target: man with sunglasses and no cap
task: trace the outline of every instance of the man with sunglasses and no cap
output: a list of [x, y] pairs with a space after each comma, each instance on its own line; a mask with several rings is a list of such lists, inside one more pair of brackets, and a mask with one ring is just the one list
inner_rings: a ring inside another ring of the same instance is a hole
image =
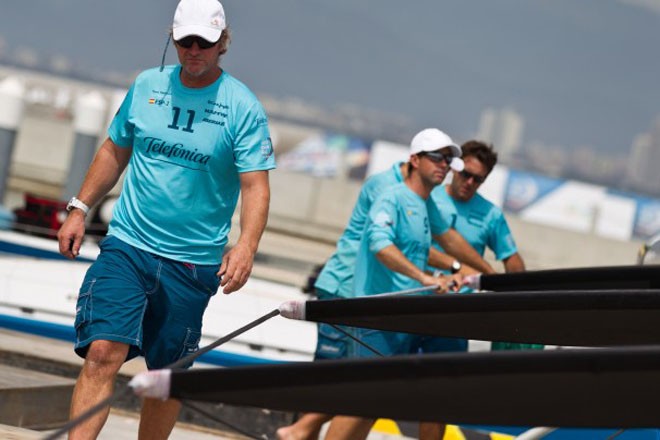
[[486, 248], [491, 249], [498, 261], [502, 261], [506, 272], [517, 272], [525, 270], [525, 264], [517, 249], [514, 239], [501, 209], [486, 199], [477, 192], [497, 163], [497, 154], [492, 147], [481, 142], [473, 140], [465, 143], [461, 146], [463, 153], [464, 169], [460, 171], [454, 171], [451, 183], [441, 187], [437, 187], [431, 194], [432, 199], [437, 205], [441, 213], [454, 229], [460, 233], [480, 255], [484, 255]]
[[[497, 163], [497, 154], [491, 146], [479, 141], [471, 140], [462, 145], [464, 169], [453, 173], [452, 182], [443, 187], [438, 187], [431, 193], [431, 197], [438, 207], [443, 216], [470, 244], [479, 254], [484, 255], [486, 248], [491, 249], [497, 261], [502, 261], [506, 273], [525, 271], [525, 263], [517, 248], [514, 238], [502, 210], [486, 199], [477, 192]], [[502, 342], [492, 342], [492, 349], [542, 349], [544, 345], [534, 344], [521, 344]], [[462, 344], [462, 351], [467, 350], [467, 341], [454, 339], [453, 344]], [[440, 246], [433, 244], [441, 251]]]
[[[162, 368], [198, 350], [203, 312], [220, 286], [226, 295], [240, 289], [247, 281], [267, 218], [270, 194], [267, 171], [275, 167], [267, 117], [260, 103], [248, 88], [219, 67], [219, 59], [227, 50], [230, 40], [222, 5], [216, 0], [180, 0], [174, 16], [172, 35], [180, 64], [147, 70], [136, 78], [109, 129], [109, 137], [100, 148], [77, 196], [68, 204], [69, 215], [58, 235], [61, 254], [75, 259], [85, 232], [85, 214], [113, 187], [126, 168], [122, 192], [114, 208], [108, 234], [100, 244], [101, 253], [87, 273], [80, 290], [75, 325], [77, 336], [75, 352], [85, 359], [72, 399], [71, 418], [75, 418], [112, 394], [115, 377], [123, 362], [142, 354], [149, 369]], [[138, 438], [163, 439], [169, 436], [181, 407], [177, 400], [144, 399]], [[97, 438], [109, 414], [107, 408], [70, 430], [70, 439]], [[240, 236], [232, 249], [223, 253], [240, 191], [241, 197]]]

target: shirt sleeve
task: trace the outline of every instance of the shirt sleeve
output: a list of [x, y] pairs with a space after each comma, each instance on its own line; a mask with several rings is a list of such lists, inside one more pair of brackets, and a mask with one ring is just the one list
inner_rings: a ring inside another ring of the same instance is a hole
[[512, 234], [509, 228], [503, 213], [499, 212], [492, 222], [490, 230], [488, 247], [491, 248], [497, 260], [502, 260], [507, 258], [514, 254], [518, 251]]
[[118, 146], [123, 147], [129, 147], [133, 146], [134, 138], [134, 132], [135, 126], [130, 120], [132, 106], [135, 86], [135, 83], [133, 83], [126, 95], [119, 109], [115, 115], [108, 130], [108, 135], [113, 142]]
[[263, 108], [259, 102], [254, 97], [255, 101], [242, 112], [236, 122], [234, 145], [234, 161], [239, 172], [245, 172], [261, 170], [267, 170], [275, 168], [275, 162], [272, 142], [269, 130], [267, 117]]
[[368, 240], [369, 251], [375, 254], [381, 250], [395, 243], [397, 219], [397, 203], [385, 194], [376, 199], [369, 212], [369, 219], [365, 239]]

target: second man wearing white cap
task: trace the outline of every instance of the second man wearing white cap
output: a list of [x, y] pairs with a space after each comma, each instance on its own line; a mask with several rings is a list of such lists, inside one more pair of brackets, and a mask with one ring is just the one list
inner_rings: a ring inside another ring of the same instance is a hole
[[[420, 269], [426, 266], [427, 258], [432, 267], [448, 267], [455, 258], [485, 273], [494, 273], [493, 268], [454, 230], [440, 217], [435, 204], [431, 203], [426, 192], [442, 182], [450, 168], [462, 171], [461, 150], [443, 131], [433, 128], [423, 130], [414, 137], [410, 146], [410, 161], [394, 163], [390, 169], [370, 177], [362, 187], [347, 227], [337, 243], [335, 252], [326, 263], [315, 284], [319, 299], [344, 298], [404, 289], [410, 284], [435, 284], [441, 282]], [[353, 357], [359, 355], [362, 348], [348, 337], [327, 324], [319, 324], [315, 360]], [[280, 428], [277, 432], [279, 440], [316, 440], [323, 423], [331, 419], [331, 415], [310, 413], [304, 415], [295, 424]], [[409, 218], [423, 221], [419, 227], [408, 222], [409, 229], [398, 231], [396, 243], [390, 241], [396, 225], [389, 222], [400, 208], [406, 218], [406, 200], [410, 200], [418, 215]], [[425, 243], [430, 244], [431, 235], [453, 256], [449, 257], [434, 249], [429, 250]], [[379, 206], [384, 207], [383, 214], [369, 218], [380, 198]], [[375, 253], [367, 252], [369, 244], [360, 240], [369, 233]], [[354, 426], [357, 430], [370, 428], [371, 424], [361, 422]], [[332, 432], [340, 439], [341, 423]], [[400, 270], [392, 269], [384, 260], [395, 263]], [[413, 185], [420, 193], [413, 190], [404, 183], [414, 181]], [[409, 242], [418, 238], [421, 248]], [[348, 429], [354, 429], [349, 421]], [[424, 226], [424, 217], [429, 221]]]

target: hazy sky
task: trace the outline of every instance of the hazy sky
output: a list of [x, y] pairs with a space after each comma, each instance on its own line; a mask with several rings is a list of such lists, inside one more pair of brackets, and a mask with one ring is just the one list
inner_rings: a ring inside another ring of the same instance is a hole
[[[627, 153], [635, 135], [647, 130], [660, 109], [660, 0], [371, 0], [224, 0], [224, 6], [235, 38], [223, 65], [256, 92], [283, 97], [298, 97], [327, 107], [346, 103], [408, 116], [420, 128], [437, 125], [461, 141], [474, 134], [484, 107], [512, 107], [526, 118], [524, 141], [573, 148], [586, 145], [612, 152]], [[5, 56], [61, 57], [90, 70], [132, 72], [158, 64], [177, 0], [3, 0], [0, 15], [0, 48]], [[168, 62], [175, 62], [174, 50], [170, 48]]]

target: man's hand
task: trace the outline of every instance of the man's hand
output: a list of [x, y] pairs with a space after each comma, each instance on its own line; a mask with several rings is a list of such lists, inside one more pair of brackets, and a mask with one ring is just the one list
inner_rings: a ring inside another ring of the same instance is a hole
[[247, 246], [238, 243], [224, 255], [220, 269], [217, 274], [221, 279], [220, 285], [223, 289], [223, 294], [230, 294], [240, 289], [247, 281], [252, 270], [254, 257], [254, 252]]
[[85, 234], [85, 217], [83, 212], [78, 209], [72, 209], [64, 223], [59, 230], [57, 236], [59, 244], [59, 252], [64, 256], [70, 259], [74, 259], [79, 255], [79, 251]]
[[442, 276], [447, 280], [447, 286], [448, 290], [454, 292], [458, 292], [463, 285], [464, 281], [464, 275], [460, 272], [455, 274]]
[[463, 281], [463, 277], [459, 274], [449, 275], [445, 275], [433, 276], [425, 273], [419, 281], [425, 286], [430, 286], [437, 285], [438, 287], [435, 293], [446, 293], [450, 291], [455, 292], [459, 290], [462, 285]]

